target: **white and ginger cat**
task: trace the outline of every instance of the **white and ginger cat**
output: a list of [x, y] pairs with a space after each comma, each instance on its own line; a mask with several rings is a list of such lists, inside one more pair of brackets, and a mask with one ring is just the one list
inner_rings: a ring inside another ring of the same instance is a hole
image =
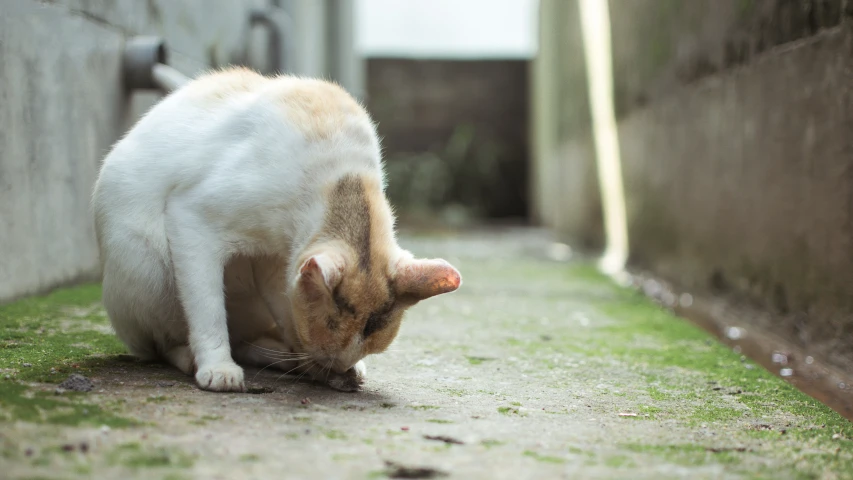
[[376, 129], [366, 111], [340, 87], [323, 81], [290, 77], [268, 78], [241, 68], [206, 74], [164, 98], [106, 156], [92, 198], [103, 272], [103, 302], [116, 333], [134, 355], [147, 360], [164, 359], [195, 379], [202, 389], [217, 391], [245, 391], [243, 365], [274, 365], [286, 371], [301, 373], [341, 391], [357, 391], [365, 379], [364, 356], [384, 351], [396, 337], [404, 311], [422, 299], [456, 290], [462, 282], [459, 272], [444, 260], [417, 259], [396, 244], [392, 211], [384, 195], [384, 178]]

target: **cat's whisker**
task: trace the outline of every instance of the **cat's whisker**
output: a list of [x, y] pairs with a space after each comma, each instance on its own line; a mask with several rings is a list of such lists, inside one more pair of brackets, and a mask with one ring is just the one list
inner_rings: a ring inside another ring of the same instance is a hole
[[291, 361], [296, 361], [298, 360], [288, 359], [283, 359], [276, 361], [269, 364], [260, 369], [253, 377], [253, 382], [257, 376], [258, 375], [266, 369], [272, 366]]
[[305, 359], [311, 356], [307, 354], [291, 355], [276, 355], [272, 353], [268, 352], [261, 352], [260, 354], [268, 358], [273, 359], [287, 359], [298, 360]]
[[255, 344], [251, 342], [247, 341], [244, 340], [244, 343], [254, 348], [259, 350], [264, 351], [279, 353], [286, 353], [281, 350], [273, 349], [272, 349]]
[[278, 381], [283, 377], [289, 374], [293, 371], [299, 368], [304, 367], [311, 364], [314, 360], [307, 360], [307, 361], [300, 364], [284, 373], [277, 378], [276, 381]]
[[337, 353], [333, 358], [328, 364], [326, 371], [325, 381], [328, 382], [328, 378], [331, 373], [332, 368], [338, 357]]
[[308, 373], [309, 369], [307, 369], [304, 371], [295, 379], [293, 384], [290, 389], [288, 389], [286, 393], [288, 393], [298, 384], [302, 377], [306, 375]]
[[311, 356], [307, 354], [289, 355], [277, 355], [271, 352], [258, 352], [263, 356], [270, 359], [289, 359], [298, 360], [305, 359]]
[[295, 357], [302, 356], [308, 356], [304, 353], [294, 352], [287, 352], [268, 348], [259, 346], [254, 344], [250, 342], [244, 342], [251, 347], [261, 351], [265, 353], [282, 357], [287, 356], [291, 356]]
[[289, 358], [284, 358], [277, 361], [273, 362], [257, 371], [252, 379], [253, 381], [262, 372], [268, 368], [274, 365], [278, 365], [285, 362], [299, 362], [300, 360], [304, 360], [308, 358], [308, 354], [301, 357]]

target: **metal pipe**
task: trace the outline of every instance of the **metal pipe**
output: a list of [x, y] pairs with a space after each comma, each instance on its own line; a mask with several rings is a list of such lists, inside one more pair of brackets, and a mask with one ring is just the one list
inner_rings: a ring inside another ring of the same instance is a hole
[[126, 87], [130, 90], [158, 90], [168, 93], [187, 83], [190, 79], [172, 67], [167, 65], [168, 52], [164, 40], [158, 37], [143, 36], [131, 38], [126, 45], [123, 60], [124, 82]]
[[285, 73], [291, 70], [289, 63], [291, 58], [290, 52], [288, 52], [291, 42], [289, 37], [291, 29], [291, 19], [283, 9], [274, 4], [265, 9], [255, 9], [250, 12], [250, 24], [263, 26], [268, 32], [267, 42], [268, 68], [273, 74]]
[[190, 79], [177, 70], [167, 65], [160, 63], [155, 63], [152, 68], [152, 77], [162, 91], [170, 92], [179, 88], [189, 81]]

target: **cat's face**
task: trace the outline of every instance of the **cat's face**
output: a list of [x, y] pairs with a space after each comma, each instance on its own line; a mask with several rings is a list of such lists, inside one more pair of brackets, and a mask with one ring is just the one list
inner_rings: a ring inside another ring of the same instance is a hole
[[456, 269], [443, 260], [417, 260], [408, 255], [402, 255], [385, 268], [367, 269], [348, 258], [345, 252], [330, 251], [313, 255], [303, 262], [295, 281], [292, 302], [296, 331], [303, 348], [320, 367], [342, 373], [366, 356], [386, 350], [396, 337], [405, 311], [419, 301], [440, 294], [456, 290], [461, 283], [461, 277]]

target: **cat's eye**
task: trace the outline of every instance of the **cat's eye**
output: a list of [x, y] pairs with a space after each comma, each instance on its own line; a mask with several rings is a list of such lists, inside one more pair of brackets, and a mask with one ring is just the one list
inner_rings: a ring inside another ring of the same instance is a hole
[[381, 315], [373, 314], [368, 319], [365, 325], [363, 332], [363, 338], [367, 338], [372, 334], [383, 327], [387, 320], [385, 315]]
[[334, 301], [339, 313], [342, 314], [347, 313], [345, 314], [355, 315], [356, 312], [354, 306], [348, 302], [336, 291], [333, 295]]

